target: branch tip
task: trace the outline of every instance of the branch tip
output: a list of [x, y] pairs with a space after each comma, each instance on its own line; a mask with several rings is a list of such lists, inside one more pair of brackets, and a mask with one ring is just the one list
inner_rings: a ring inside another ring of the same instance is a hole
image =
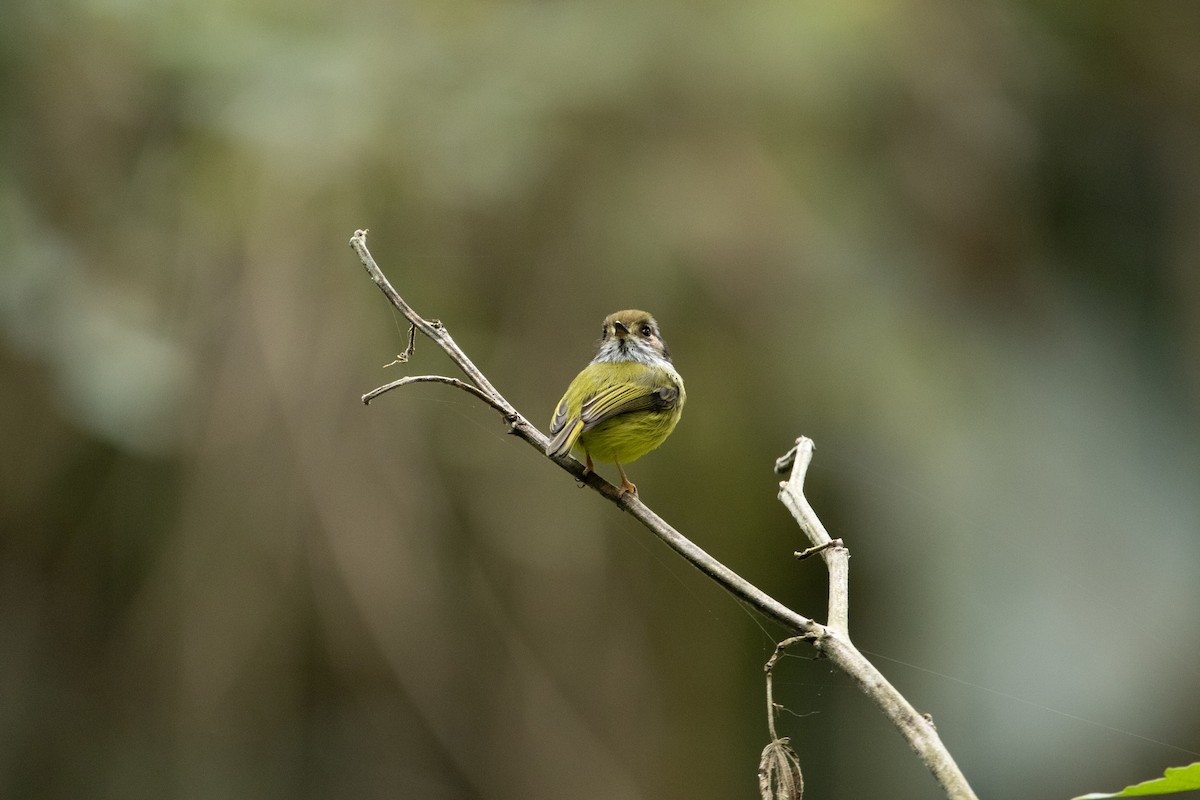
[[776, 460], [774, 469], [777, 474], [787, 474], [797, 467], [797, 460], [800, 460], [800, 468], [802, 472], [806, 470], [815, 449], [813, 440], [805, 436], [799, 436], [796, 441], [795, 445], [782, 456]]

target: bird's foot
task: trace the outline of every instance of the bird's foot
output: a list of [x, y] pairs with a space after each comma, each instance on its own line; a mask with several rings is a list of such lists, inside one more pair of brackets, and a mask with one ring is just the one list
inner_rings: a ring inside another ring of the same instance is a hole
[[614, 462], [621, 478], [621, 483], [620, 494], [625, 495], [630, 494], [636, 497], [638, 496], [637, 487], [627, 477], [622, 466], [619, 462]]

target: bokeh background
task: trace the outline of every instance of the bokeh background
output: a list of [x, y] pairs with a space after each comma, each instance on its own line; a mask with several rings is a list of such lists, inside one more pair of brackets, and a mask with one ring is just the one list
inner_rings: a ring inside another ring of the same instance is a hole
[[[1200, 6], [1193, 3], [854, 3], [422, 2], [20, 0], [5, 7], [0, 52], [0, 796], [10, 798], [751, 798], [766, 731], [761, 667], [781, 636], [682, 562], [632, 521], [511, 436], [490, 408], [444, 386], [417, 386], [362, 406], [360, 394], [406, 373], [453, 372], [447, 358], [423, 341], [410, 365], [388, 367], [406, 332], [345, 243], [362, 226], [383, 269], [422, 315], [439, 318], [505, 395], [539, 425], [587, 358], [607, 312], [641, 306], [657, 315], [689, 387], [686, 415], [668, 445], [630, 468], [646, 502], [707, 550], [798, 611], [823, 619], [824, 571], [789, 556], [803, 542], [777, 497], [772, 463], [802, 433], [818, 443], [808, 493], [828, 528], [852, 548], [852, 636], [937, 728], [982, 797], [1060, 798], [1126, 785], [1198, 759], [1200, 730]], [[777, 695], [813, 797], [934, 797], [939, 790], [888, 723], [841, 675], [801, 651], [778, 668]]]

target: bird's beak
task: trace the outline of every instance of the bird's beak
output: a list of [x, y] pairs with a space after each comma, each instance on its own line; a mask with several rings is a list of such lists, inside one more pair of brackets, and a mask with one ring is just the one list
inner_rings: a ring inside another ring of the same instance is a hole
[[623, 323], [619, 321], [613, 321], [614, 329], [614, 333], [618, 335], [628, 335], [629, 331], [627, 327]]

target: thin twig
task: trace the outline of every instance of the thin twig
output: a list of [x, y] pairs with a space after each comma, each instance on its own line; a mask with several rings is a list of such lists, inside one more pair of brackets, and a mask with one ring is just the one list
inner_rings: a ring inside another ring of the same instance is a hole
[[833, 539], [828, 542], [808, 548], [802, 551], [795, 551], [793, 554], [797, 560], [804, 560], [812, 556], [822, 552], [832, 547], [843, 547], [844, 545], [841, 539]]
[[773, 668], [786, 649], [793, 644], [803, 641], [808, 637], [802, 636], [792, 636], [778, 643], [772, 655], [765, 665], [764, 670], [766, 674], [766, 695], [768, 714], [768, 724], [769, 734], [772, 740], [778, 739], [775, 724], [775, 716], [778, 709], [773, 699]]
[[[930, 721], [916, 712], [908, 702], [848, 640], [844, 597], [834, 595], [834, 584], [846, 587], [844, 571], [835, 581], [834, 564], [840, 561], [844, 570], [848, 552], [833, 543], [803, 495], [803, 477], [812, 456], [812, 441], [802, 437], [796, 447], [775, 464], [779, 472], [791, 471], [791, 477], [781, 485], [780, 496], [815, 546], [819, 546], [830, 571], [830, 625], [824, 626], [787, 607], [765, 593], [704, 551], [659, 517], [634, 494], [621, 491], [569, 455], [547, 457], [638, 520], [694, 566], [758, 612], [809, 641], [822, 654], [850, 676], [883, 711], [933, 773], [951, 800], [975, 800], [975, 795], [937, 735]], [[366, 230], [356, 231], [350, 241], [372, 280], [415, 328], [440, 346], [465, 373], [470, 383], [444, 376], [417, 376], [396, 381], [363, 395], [365, 403], [390, 389], [416, 382], [441, 382], [467, 391], [499, 412], [512, 432], [545, 455], [548, 438], [532, 425], [502, 396], [459, 347], [441, 322], [422, 318], [399, 295], [384, 276], [366, 246]], [[774, 711], [773, 700], [769, 698], [769, 707]]]
[[506, 409], [492, 398], [476, 387], [456, 378], [438, 375], [407, 376], [379, 387], [363, 395], [362, 402], [368, 406], [373, 399], [386, 392], [409, 384], [425, 382], [432, 382], [446, 384], [470, 393], [491, 406], [502, 414], [507, 413]]
[[408, 333], [408, 339], [406, 347], [402, 352], [398, 354], [394, 360], [384, 367], [389, 367], [398, 364], [407, 363], [415, 352], [415, 339], [417, 329], [415, 323], [410, 323]]

